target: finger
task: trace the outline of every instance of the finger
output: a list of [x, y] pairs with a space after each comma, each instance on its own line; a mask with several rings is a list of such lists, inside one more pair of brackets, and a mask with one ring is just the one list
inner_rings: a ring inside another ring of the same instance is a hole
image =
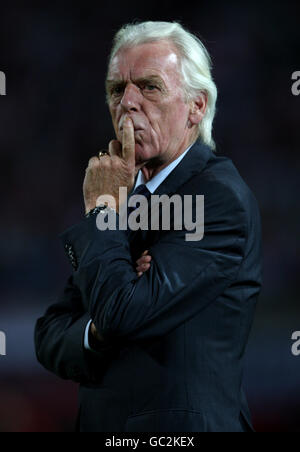
[[115, 156], [122, 157], [122, 146], [120, 142], [116, 140], [111, 140], [109, 144], [109, 155], [111, 156]]
[[144, 256], [140, 258], [136, 261], [137, 266], [138, 265], [140, 265], [146, 263], [150, 263], [151, 259], [151, 256]]
[[139, 265], [147, 263], [151, 263], [150, 262], [152, 258], [151, 256], [144, 256], [140, 258], [135, 262]]
[[143, 272], [139, 272], [137, 273], [138, 277], [139, 277], [143, 275]]
[[131, 119], [128, 115], [126, 117], [123, 124], [122, 146], [122, 155], [124, 160], [129, 163], [135, 164], [135, 148], [134, 127]]
[[136, 269], [137, 272], [145, 272], [149, 270], [150, 268], [150, 264], [145, 264], [138, 266]]
[[98, 165], [99, 163], [99, 158], [97, 157], [93, 157], [89, 160], [88, 167], [93, 167]]
[[137, 263], [137, 268], [139, 268], [141, 270], [145, 268], [149, 268], [151, 264], [151, 262], [142, 262], [138, 264]]
[[[149, 250], [146, 250], [142, 253], [141, 258], [139, 258], [136, 262], [138, 263], [140, 260], [141, 259], [149, 253]], [[152, 260], [151, 256], [150, 257]]]

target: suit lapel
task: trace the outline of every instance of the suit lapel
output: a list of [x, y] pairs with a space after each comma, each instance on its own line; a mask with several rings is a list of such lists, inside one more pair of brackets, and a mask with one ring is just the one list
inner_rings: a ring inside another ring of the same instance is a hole
[[177, 189], [180, 187], [192, 177], [196, 174], [201, 172], [205, 167], [209, 159], [214, 156], [213, 152], [210, 147], [209, 147], [202, 142], [198, 140], [190, 149], [182, 160], [162, 183], [158, 187], [153, 194], [157, 195], [168, 194], [168, 195], [176, 193]]
[[[214, 157], [214, 154], [210, 147], [199, 140], [195, 142], [195, 143], [176, 167], [158, 187], [153, 194], [156, 195], [161, 195], [166, 194], [170, 196], [176, 193], [179, 188], [192, 177], [196, 174], [201, 172], [205, 167], [210, 158]], [[128, 239], [130, 243], [134, 261], [135, 260], [140, 257], [141, 253], [150, 246], [153, 237], [152, 236], [151, 231], [144, 231], [142, 230], [134, 231], [128, 230]], [[150, 220], [150, 207], [149, 205], [149, 222]], [[152, 231], [157, 235], [158, 231]]]

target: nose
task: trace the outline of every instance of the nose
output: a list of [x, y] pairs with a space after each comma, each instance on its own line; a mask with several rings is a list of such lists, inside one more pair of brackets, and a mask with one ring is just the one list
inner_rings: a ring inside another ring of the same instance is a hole
[[121, 101], [121, 105], [124, 111], [128, 112], [132, 111], [136, 112], [139, 111], [141, 103], [141, 93], [138, 87], [131, 83], [129, 83], [126, 87], [123, 94]]

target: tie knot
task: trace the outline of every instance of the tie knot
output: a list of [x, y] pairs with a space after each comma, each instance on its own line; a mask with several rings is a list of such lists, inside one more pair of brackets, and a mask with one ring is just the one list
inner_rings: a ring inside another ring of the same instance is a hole
[[141, 184], [134, 190], [130, 196], [137, 195], [142, 195], [148, 198], [151, 196], [151, 193], [145, 184]]
[[[141, 184], [130, 194], [129, 199], [133, 196], [136, 195], [142, 195], [144, 196], [149, 200], [151, 193], [145, 184]], [[132, 212], [137, 208], [136, 206], [134, 207], [128, 206], [128, 215]]]

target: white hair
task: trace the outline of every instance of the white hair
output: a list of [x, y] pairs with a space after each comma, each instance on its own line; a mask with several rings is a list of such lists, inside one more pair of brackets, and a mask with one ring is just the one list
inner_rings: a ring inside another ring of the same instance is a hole
[[197, 98], [201, 92], [205, 92], [207, 96], [207, 106], [205, 114], [202, 120], [199, 124], [198, 137], [201, 137], [202, 141], [207, 144], [213, 149], [215, 149], [215, 143], [212, 137], [212, 125], [216, 110], [217, 90], [211, 74], [212, 62], [207, 50], [201, 41], [196, 36], [185, 30], [178, 22], [161, 22], [147, 21], [147, 22], [128, 24], [122, 27], [116, 34], [113, 41], [113, 45], [109, 59], [109, 66], [116, 53], [123, 47], [128, 47], [161, 40], [167, 40], [173, 44], [178, 51], [180, 59], [181, 67], [180, 67], [183, 80], [183, 87], [187, 102]]

